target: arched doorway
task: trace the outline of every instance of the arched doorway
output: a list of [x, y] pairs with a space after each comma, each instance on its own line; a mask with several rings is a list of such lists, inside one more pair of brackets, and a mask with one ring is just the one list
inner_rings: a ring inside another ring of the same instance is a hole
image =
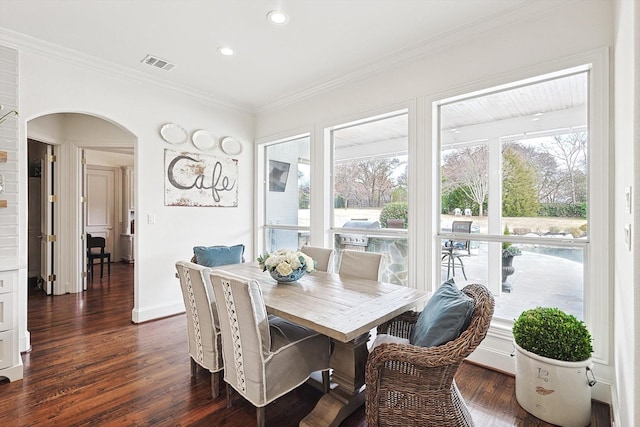
[[136, 136], [121, 126], [105, 118], [83, 113], [60, 112], [40, 116], [27, 121], [27, 138], [55, 147], [55, 168], [52, 176], [55, 192], [53, 212], [55, 235], [49, 238], [55, 242], [56, 248], [52, 257], [56, 283], [51, 288], [53, 294], [74, 293], [83, 291], [86, 287], [86, 277], [85, 245], [84, 241], [86, 210], [86, 164], [84, 159], [88, 156], [95, 166], [113, 170], [117, 189], [116, 202], [113, 207], [113, 235], [110, 243], [117, 261], [121, 258], [120, 243], [120, 235], [125, 232], [130, 233], [131, 208], [136, 205], [133, 190]]

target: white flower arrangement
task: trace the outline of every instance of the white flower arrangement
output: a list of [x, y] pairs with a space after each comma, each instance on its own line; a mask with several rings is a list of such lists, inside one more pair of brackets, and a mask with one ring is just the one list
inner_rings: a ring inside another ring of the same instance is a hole
[[315, 271], [315, 261], [307, 255], [299, 251], [282, 249], [271, 253], [266, 253], [258, 257], [257, 260], [264, 271], [275, 271], [282, 276], [288, 276], [293, 272], [300, 269], [304, 269], [307, 274]]

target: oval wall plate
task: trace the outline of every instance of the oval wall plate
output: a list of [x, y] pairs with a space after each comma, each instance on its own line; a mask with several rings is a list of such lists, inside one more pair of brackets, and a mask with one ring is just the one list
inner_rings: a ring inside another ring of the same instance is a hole
[[217, 137], [209, 131], [203, 130], [198, 130], [193, 133], [192, 137], [192, 141], [195, 147], [203, 151], [210, 151], [215, 149], [217, 145]]
[[237, 140], [231, 137], [226, 137], [222, 139], [220, 146], [223, 152], [228, 155], [239, 155], [242, 151], [242, 144]]
[[166, 123], [160, 130], [160, 134], [165, 141], [172, 144], [181, 144], [186, 142], [188, 138], [187, 132], [180, 126], [176, 124], [172, 123]]

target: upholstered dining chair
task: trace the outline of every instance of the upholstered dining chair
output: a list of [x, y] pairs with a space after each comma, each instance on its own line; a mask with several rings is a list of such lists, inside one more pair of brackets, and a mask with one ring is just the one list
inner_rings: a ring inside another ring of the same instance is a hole
[[231, 388], [257, 407], [257, 426], [265, 426], [265, 406], [304, 383], [314, 371], [327, 371], [329, 367], [330, 345], [329, 338], [304, 327], [275, 316], [268, 316], [259, 283], [255, 280], [248, 279], [220, 270], [213, 270], [210, 277], [217, 304], [223, 341], [224, 379], [227, 385], [227, 406], [231, 407]]
[[186, 311], [187, 323], [188, 347], [191, 363], [191, 376], [196, 378], [198, 365], [211, 372], [211, 390], [213, 398], [217, 398], [219, 394], [221, 372], [224, 367], [222, 353], [222, 342], [216, 308], [210, 281], [210, 268], [184, 261], [178, 261], [176, 264], [177, 274], [179, 278]]
[[87, 234], [87, 258], [88, 268], [91, 278], [93, 278], [93, 272], [94, 260], [98, 259], [100, 262], [100, 278], [103, 279], [104, 263], [105, 259], [107, 260], [108, 276], [110, 276], [110, 272], [111, 256], [110, 252], [105, 252], [106, 240], [104, 237], [94, 236]]
[[394, 338], [374, 347], [368, 357], [365, 371], [366, 392], [365, 409], [367, 426], [405, 426], [410, 425], [451, 427], [456, 426], [473, 426], [473, 421], [455, 382], [454, 377], [461, 363], [484, 339], [489, 328], [495, 305], [494, 298], [484, 285], [472, 284], [463, 288], [462, 292], [473, 301], [471, 316], [468, 325], [458, 337], [439, 345], [428, 348], [408, 343], [421, 313], [407, 312], [378, 327], [378, 334], [388, 334]]
[[342, 275], [346, 275], [370, 280], [379, 281], [380, 279], [382, 254], [378, 253], [350, 250], [346, 249], [342, 251], [338, 273]]
[[333, 272], [333, 268], [334, 250], [325, 248], [305, 245], [301, 247], [300, 251], [305, 254], [311, 257], [316, 263], [316, 269], [320, 271], [327, 272]]

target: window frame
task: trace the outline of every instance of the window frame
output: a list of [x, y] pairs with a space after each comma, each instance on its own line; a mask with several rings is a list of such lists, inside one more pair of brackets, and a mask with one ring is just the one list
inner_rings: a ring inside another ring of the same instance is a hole
[[[286, 230], [311, 233], [311, 227], [288, 224], [281, 225], [275, 224], [267, 224], [267, 197], [269, 193], [268, 166], [267, 148], [271, 146], [303, 138], [310, 138], [310, 147], [313, 147], [313, 132], [307, 129], [299, 129], [296, 131], [264, 138], [256, 141], [254, 154], [255, 154], [254, 168], [256, 172], [256, 199], [254, 217], [254, 228], [255, 232], [254, 239], [254, 246], [257, 250], [257, 253], [262, 253], [267, 250], [267, 242], [269, 230]], [[313, 151], [311, 148], [311, 184], [313, 186]], [[313, 197], [313, 188], [312, 186], [311, 196]], [[313, 211], [309, 214], [313, 217]]]
[[[460, 237], [452, 233], [441, 233], [440, 228], [441, 197], [440, 180], [440, 126], [439, 107], [443, 104], [536, 82], [583, 70], [588, 70], [588, 130], [590, 145], [588, 170], [589, 188], [588, 198], [590, 208], [588, 214], [589, 242], [558, 242], [560, 245], [584, 246], [584, 284], [583, 291], [584, 320], [592, 334], [594, 346], [593, 360], [608, 365], [611, 355], [610, 323], [612, 294], [612, 259], [610, 237], [613, 233], [611, 221], [611, 185], [608, 171], [611, 165], [609, 119], [609, 66], [608, 49], [604, 48], [595, 51], [535, 66], [496, 78], [459, 87], [449, 93], [425, 97], [425, 111], [431, 111], [431, 118], [427, 117], [426, 132], [431, 134], [433, 143], [429, 154], [433, 167], [431, 175], [433, 193], [430, 201], [438, 207], [432, 218], [430, 257], [431, 265], [430, 278], [433, 283], [438, 283], [440, 272], [437, 268], [436, 257], [440, 252], [441, 238]], [[511, 328], [514, 320], [493, 318], [490, 335], [506, 340], [512, 340]], [[480, 240], [491, 242], [501, 242], [505, 238], [498, 236], [482, 235]], [[526, 243], [528, 239], [511, 237], [509, 241]]]

